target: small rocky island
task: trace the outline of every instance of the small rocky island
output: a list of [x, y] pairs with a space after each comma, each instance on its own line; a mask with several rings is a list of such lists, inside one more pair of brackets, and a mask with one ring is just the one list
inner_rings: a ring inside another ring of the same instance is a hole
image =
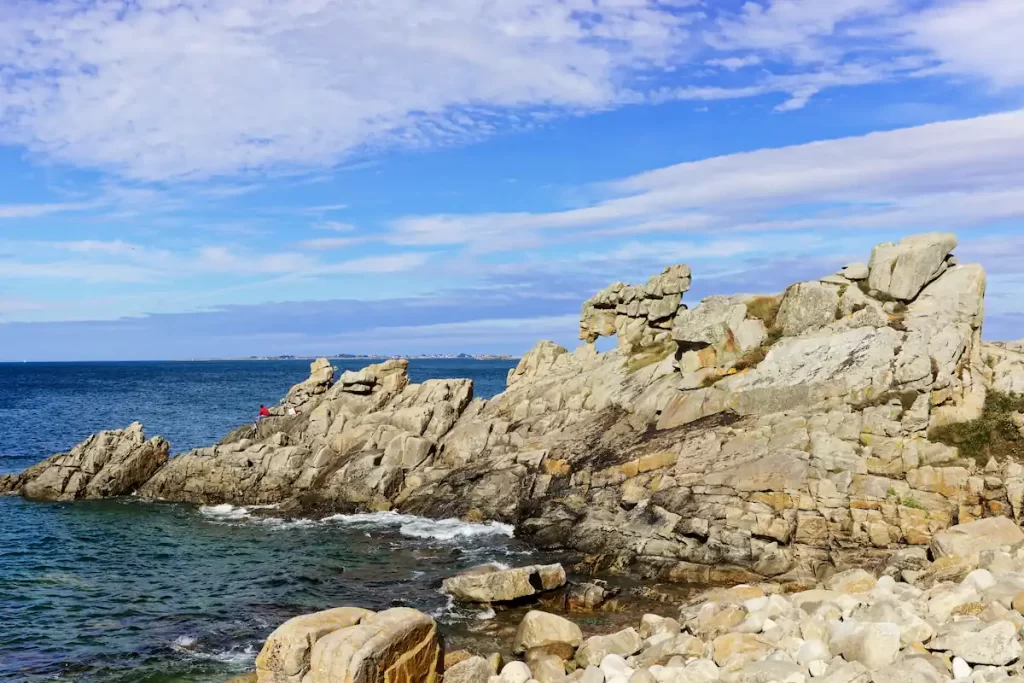
[[[509, 374], [506, 391], [489, 400], [474, 399], [470, 380], [409, 381], [406, 360], [391, 360], [337, 376], [325, 358], [312, 363], [310, 378], [292, 388], [268, 420], [236, 429], [218, 444], [169, 458], [166, 441], [143, 438], [141, 425], [101, 434], [20, 474], [0, 478], [0, 490], [37, 499], [68, 500], [135, 494], [153, 499], [210, 504], [278, 504], [278, 512], [299, 516], [387, 509], [429, 516], [505, 521], [538, 547], [569, 551], [582, 558], [576, 571], [621, 573], [644, 579], [720, 587], [669, 614], [644, 617], [638, 628], [588, 639], [566, 619], [536, 609], [523, 620], [512, 651], [524, 658], [501, 667], [495, 658], [472, 657], [446, 668], [436, 624], [408, 608], [377, 613], [343, 607], [289, 621], [271, 636], [257, 662], [259, 681], [456, 681], [460, 683], [552, 683], [568, 677], [591, 683], [681, 683], [799, 681], [1001, 681], [1017, 673], [1024, 602], [1024, 536], [1020, 530], [1024, 490], [1024, 345], [982, 343], [986, 275], [981, 266], [957, 263], [955, 235], [930, 233], [876, 246], [868, 260], [775, 294], [708, 297], [690, 308], [682, 301], [692, 282], [689, 267], [674, 264], [642, 285], [613, 284], [583, 304], [577, 350], [540, 341]], [[528, 567], [519, 578], [503, 578], [505, 590], [547, 591], [551, 575]], [[477, 577], [451, 593], [465, 600], [497, 579]], [[615, 335], [618, 348], [599, 354], [594, 341]]]

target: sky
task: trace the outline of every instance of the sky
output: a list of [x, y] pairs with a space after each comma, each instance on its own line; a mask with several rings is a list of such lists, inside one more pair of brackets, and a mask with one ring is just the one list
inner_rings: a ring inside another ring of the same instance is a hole
[[6, 0], [0, 4], [0, 360], [152, 359], [353, 353], [523, 353], [541, 338], [575, 346], [581, 301], [614, 281], [642, 282], [672, 263], [688, 263], [695, 274], [688, 305], [712, 294], [769, 293], [868, 258], [873, 244], [931, 230], [955, 231], [960, 261], [983, 263], [989, 274], [985, 336], [991, 340], [1024, 338], [1024, 6], [1020, 0], [410, 0]]

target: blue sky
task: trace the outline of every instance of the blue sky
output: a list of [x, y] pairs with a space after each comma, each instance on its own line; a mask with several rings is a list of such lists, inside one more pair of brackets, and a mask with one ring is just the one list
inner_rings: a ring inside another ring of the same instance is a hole
[[542, 337], [574, 345], [581, 301], [615, 280], [641, 281], [671, 263], [690, 263], [696, 278], [687, 302], [715, 293], [772, 292], [869, 256], [871, 244], [930, 229], [958, 232], [960, 260], [983, 262], [990, 274], [986, 337], [1024, 338], [1024, 4], [1018, 0], [760, 0], [747, 2], [686, 0], [443, 0], [373, 3], [346, 0], [48, 0], [14, 0], [0, 4], [0, 360], [128, 359], [335, 353], [523, 352]]

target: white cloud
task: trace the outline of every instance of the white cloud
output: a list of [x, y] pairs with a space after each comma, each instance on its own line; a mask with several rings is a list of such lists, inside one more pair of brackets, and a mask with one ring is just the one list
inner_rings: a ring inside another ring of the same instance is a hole
[[1024, 42], [1024, 3], [1019, 0], [962, 0], [958, 2], [943, 2], [904, 22], [907, 43], [926, 50], [940, 60], [940, 70], [979, 77], [996, 87], [1004, 88], [1024, 86], [1024, 59], [1021, 55]]
[[15, 204], [0, 204], [0, 219], [11, 219], [34, 218], [53, 214], [88, 210], [96, 207], [96, 203], [88, 202], [70, 202], [66, 203]]
[[[592, 206], [560, 212], [409, 216], [395, 221], [391, 241], [413, 245], [465, 245], [494, 250], [513, 243], [508, 236], [535, 241], [542, 232], [583, 237], [646, 232], [730, 230], [779, 230], [821, 227], [895, 227], [926, 222], [961, 225], [1024, 216], [1024, 112], [1020, 111], [775, 149], [767, 149], [678, 164], [629, 177], [603, 186], [608, 198]], [[784, 208], [796, 217], [778, 218], [771, 212]]]
[[335, 232], [353, 232], [356, 228], [355, 224], [339, 221], [324, 221], [313, 226], [318, 229]]
[[[539, 124], [553, 117], [671, 99], [726, 99], [784, 93], [780, 111], [801, 108], [820, 91], [930, 74], [968, 74], [1000, 89], [1024, 86], [1017, 49], [1024, 37], [1024, 5], [1018, 0], [945, 0], [936, 5], [905, 0], [750, 0], [739, 5], [655, 0], [439, 0], [396, 3], [349, 0], [206, 0], [200, 4], [158, 0], [55, 0], [47, 3], [0, 3], [0, 144], [19, 145], [59, 162], [108, 169], [139, 180], [230, 175], [252, 170], [282, 172], [334, 165], [388, 148], [458, 143]], [[228, 198], [260, 189], [244, 183], [206, 189], [209, 198]], [[706, 75], [709, 70], [730, 72], [726, 82]]]
[[118, 240], [107, 241], [93, 240], [81, 240], [79, 241], [58, 241], [38, 242], [34, 244], [47, 248], [89, 254], [102, 254], [120, 256], [141, 255], [146, 249], [140, 245]]
[[473, 139], [512, 124], [499, 110], [535, 108], [594, 109], [617, 102], [624, 92], [620, 84], [630, 74], [664, 67], [678, 60], [689, 11], [663, 6], [653, 0], [619, 0], [615, 2], [518, 0], [442, 0], [408, 3], [372, 3], [338, 0], [177, 3], [160, 0], [100, 0], [84, 5], [76, 0], [61, 0], [43, 5], [10, 2], [0, 7], [0, 90], [0, 141], [23, 145], [65, 163], [112, 168], [139, 179], [226, 174], [272, 166], [302, 166], [337, 163], [355, 148], [431, 144]]
[[721, 67], [731, 71], [761, 64], [763, 60], [759, 57], [755, 55], [749, 55], [742, 57], [733, 57], [710, 59], [705, 62], [708, 66]]
[[411, 270], [426, 264], [429, 259], [429, 255], [421, 252], [409, 252], [379, 256], [369, 256], [323, 266], [316, 270], [316, 273], [331, 274], [362, 274], [367, 273], [384, 274], [401, 272]]

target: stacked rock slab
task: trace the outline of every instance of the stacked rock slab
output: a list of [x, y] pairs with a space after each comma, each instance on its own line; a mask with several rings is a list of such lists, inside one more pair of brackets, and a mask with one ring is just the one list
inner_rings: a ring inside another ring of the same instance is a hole
[[300, 616], [286, 622], [271, 634], [256, 660], [258, 683], [335, 683], [339, 681], [350, 683], [434, 683], [440, 679], [443, 650], [434, 621], [428, 616], [410, 608], [396, 608], [377, 613], [362, 609], [343, 607], [313, 614]]
[[637, 349], [662, 343], [668, 340], [674, 317], [680, 307], [683, 295], [690, 287], [691, 273], [687, 265], [675, 265], [667, 268], [659, 275], [653, 277], [644, 285], [630, 285], [618, 282], [601, 291], [584, 303], [580, 326], [580, 339], [592, 343], [602, 336], [617, 335], [619, 346], [630, 346]]
[[32, 467], [20, 474], [0, 477], [0, 493], [21, 493], [27, 498], [38, 500], [65, 501], [108, 498], [131, 493], [148, 480], [168, 459], [169, 443], [158, 437], [146, 441], [141, 423], [135, 422], [125, 429], [101, 432], [90, 437], [67, 453], [56, 455]]
[[[140, 489], [143, 496], [201, 503], [280, 504], [279, 512], [295, 514], [395, 509], [414, 514], [514, 523], [519, 534], [542, 546], [578, 550], [587, 566], [692, 582], [749, 580], [764, 575], [802, 583], [848, 562], [876, 563], [903, 546], [926, 547], [938, 531], [987, 516], [1023, 520], [1024, 468], [1014, 461], [974, 462], [954, 448], [928, 439], [932, 428], [978, 415], [989, 386], [1012, 386], [1020, 355], [1010, 348], [980, 345], [986, 275], [978, 265], [958, 265], [948, 252], [952, 241], [940, 233], [878, 249], [869, 266], [855, 264], [777, 295], [708, 298], [690, 311], [680, 307], [654, 329], [665, 347], [623, 344], [603, 354], [588, 342], [573, 351], [542, 341], [509, 373], [507, 390], [488, 400], [475, 398], [469, 380], [436, 380], [410, 384], [405, 361], [390, 361], [340, 375], [330, 388], [310, 396], [300, 415], [264, 419], [258, 432], [239, 430], [219, 445], [186, 453], [168, 462]], [[604, 332], [631, 329], [615, 308], [585, 305], [580, 328]], [[679, 295], [689, 284], [689, 271], [675, 267], [652, 280], [651, 297]], [[635, 288], [622, 316], [639, 321], [640, 309]], [[594, 321], [612, 311], [617, 320], [602, 327]], [[879, 268], [888, 270], [887, 279], [870, 275]]]

